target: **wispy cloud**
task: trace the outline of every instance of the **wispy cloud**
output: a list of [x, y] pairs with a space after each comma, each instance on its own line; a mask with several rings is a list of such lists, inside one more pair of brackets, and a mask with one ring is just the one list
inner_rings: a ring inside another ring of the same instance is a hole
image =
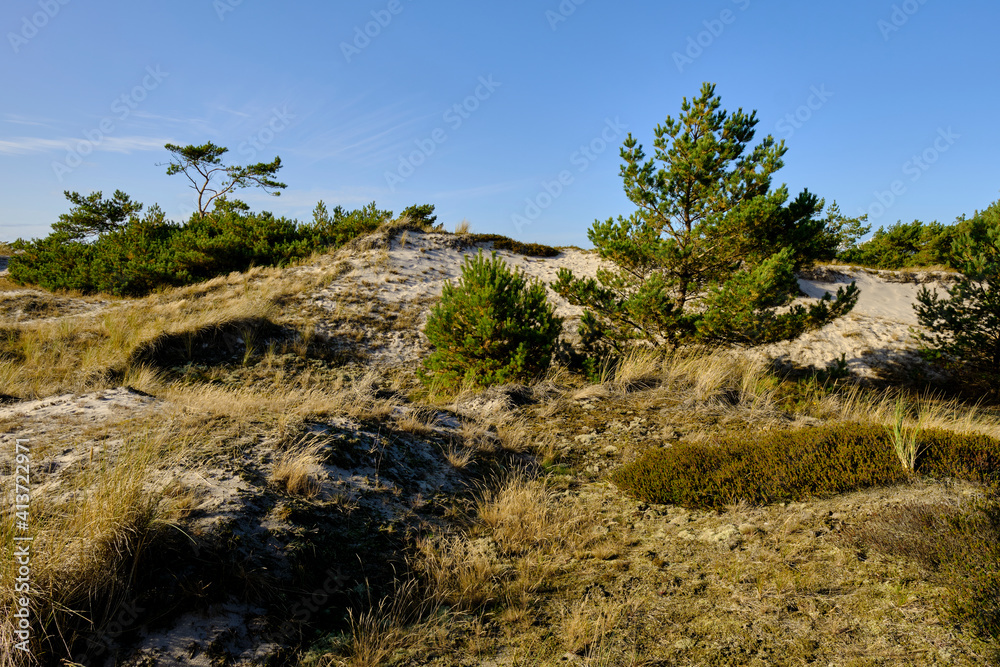
[[253, 116], [251, 114], [243, 111], [236, 110], [220, 104], [212, 105], [210, 108], [230, 114], [238, 116], [244, 118], [250, 118]]
[[29, 117], [15, 114], [8, 114], [4, 114], [4, 122], [13, 124], [43, 127], [52, 127], [56, 125], [57, 121], [49, 119]]
[[431, 131], [433, 126], [423, 127], [428, 119], [434, 118], [437, 114], [421, 113], [413, 110], [416, 104], [413, 100], [400, 101], [377, 109], [365, 109], [362, 99], [355, 99], [343, 108], [330, 113], [335, 118], [346, 118], [345, 122], [337, 123], [335, 130], [318, 133], [311, 138], [312, 149], [307, 153], [317, 160], [334, 157], [347, 160], [364, 167], [379, 166], [396, 159], [400, 152], [412, 150], [412, 141]]
[[[61, 138], [49, 139], [33, 137], [18, 137], [9, 139], [0, 139], [0, 155], [21, 155], [67, 151], [73, 150], [76, 145], [83, 141], [79, 138]], [[92, 150], [127, 154], [139, 151], [162, 150], [165, 143], [171, 142], [169, 138], [144, 137], [138, 136], [120, 137], [108, 136], [96, 143], [88, 143]]]

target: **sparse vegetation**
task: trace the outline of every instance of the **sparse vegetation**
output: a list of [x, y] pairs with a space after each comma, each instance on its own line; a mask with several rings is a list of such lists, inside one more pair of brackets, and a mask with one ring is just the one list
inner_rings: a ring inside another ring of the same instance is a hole
[[996, 642], [1000, 637], [1000, 512], [995, 498], [981, 499], [953, 502], [914, 502], [895, 508], [880, 516], [871, 516], [862, 524], [845, 535], [845, 539], [860, 549], [917, 566], [932, 580], [943, 584], [953, 591], [952, 597], [941, 605], [943, 610], [957, 626], [965, 628], [981, 640], [985, 659], [993, 665], [1000, 657]]
[[[582, 372], [553, 351], [560, 324], [540, 285], [483, 253], [467, 259], [462, 275], [437, 302], [432, 286], [476, 243], [528, 257], [556, 257], [557, 250], [496, 236], [442, 232], [429, 205], [410, 207], [394, 222], [373, 207], [352, 213], [319, 205], [305, 231], [339, 249], [239, 271], [131, 299], [19, 290], [0, 298], [0, 434], [32, 439], [32, 496], [34, 655], [40, 665], [109, 661], [139, 665], [168, 660], [147, 637], [184, 620], [193, 638], [184, 650], [219, 665], [254, 659], [307, 666], [506, 664], [536, 665], [773, 664], [986, 664], [1000, 660], [998, 517], [1000, 414], [990, 396], [971, 406], [959, 393], [929, 393], [885, 380], [856, 383], [845, 355], [821, 369], [778, 369], [752, 350], [634, 345]], [[219, 198], [183, 251], [209, 268], [265, 258], [281, 242], [283, 226]], [[80, 249], [138, 233], [128, 227], [144, 211], [120, 192], [110, 198], [76, 196], [63, 230]], [[10, 649], [13, 559], [0, 558], [0, 666], [22, 666]], [[416, 268], [425, 284], [407, 284], [401, 256], [450, 261]], [[822, 225], [841, 241], [857, 231], [833, 209]], [[7, 448], [0, 448], [0, 491], [8, 494], [13, 463]], [[419, 361], [444, 349], [455, 353], [439, 366], [418, 374]], [[0, 551], [10, 553], [15, 533], [7, 515], [0, 529]], [[231, 243], [259, 231], [271, 246]], [[537, 259], [514, 258], [528, 270], [552, 270]], [[434, 351], [417, 337], [425, 316]], [[122, 272], [136, 286], [153, 275]]]

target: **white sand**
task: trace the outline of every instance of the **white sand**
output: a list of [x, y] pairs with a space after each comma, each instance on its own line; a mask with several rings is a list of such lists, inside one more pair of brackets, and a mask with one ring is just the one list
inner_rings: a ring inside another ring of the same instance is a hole
[[106, 420], [117, 410], [137, 410], [160, 403], [158, 399], [138, 393], [126, 388], [113, 389], [78, 395], [68, 394], [32, 401], [19, 402], [6, 407], [0, 407], [0, 419], [5, 419], [22, 416], [31, 418], [31, 421], [54, 421], [66, 417], [75, 417], [78, 423], [94, 423]]
[[[822, 267], [799, 280], [800, 287], [809, 297], [820, 298], [827, 292], [834, 296], [837, 289], [855, 282], [860, 291], [857, 305], [848, 315], [796, 340], [763, 347], [758, 351], [768, 357], [803, 367], [823, 368], [843, 357], [853, 373], [862, 377], [873, 377], [878, 368], [896, 362], [910, 363], [916, 360], [917, 340], [914, 335], [920, 331], [914, 309], [917, 295], [924, 287], [939, 293], [950, 276], [943, 273], [909, 273], [869, 270], [840, 266]], [[807, 304], [809, 298], [799, 301]]]

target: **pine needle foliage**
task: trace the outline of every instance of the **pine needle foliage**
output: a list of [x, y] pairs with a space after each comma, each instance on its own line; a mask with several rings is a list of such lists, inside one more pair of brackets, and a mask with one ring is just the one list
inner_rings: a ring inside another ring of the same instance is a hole
[[957, 238], [952, 247], [952, 255], [962, 277], [947, 292], [946, 298], [923, 287], [914, 306], [919, 323], [928, 330], [920, 335], [926, 356], [951, 368], [959, 374], [989, 392], [996, 394], [1000, 372], [1000, 202], [996, 202], [975, 217], [980, 229], [978, 236], [968, 231]]
[[429, 385], [450, 388], [465, 386], [482, 387], [532, 379], [548, 367], [562, 324], [547, 300], [544, 285], [537, 281], [528, 281], [523, 272], [510, 269], [494, 251], [488, 259], [480, 251], [475, 257], [466, 257], [462, 267], [462, 275], [457, 284], [445, 283], [441, 300], [432, 310], [424, 331], [435, 350], [425, 363], [424, 382]]
[[787, 188], [771, 189], [771, 176], [783, 166], [784, 144], [768, 136], [753, 147], [757, 113], [725, 112], [712, 84], [705, 83], [696, 99], [683, 101], [681, 115], [655, 128], [655, 156], [650, 160], [630, 133], [621, 151], [624, 189], [637, 208], [630, 216], [595, 222], [587, 234], [599, 254], [613, 266], [597, 273], [596, 279], [578, 279], [568, 270], [561, 270], [553, 289], [572, 303], [587, 308], [579, 330], [585, 344], [621, 353], [636, 339], [655, 345], [755, 345], [793, 338], [849, 312], [859, 294], [853, 284], [810, 308], [787, 307], [799, 292], [793, 271], [812, 260], [835, 256], [837, 247], [862, 230], [859, 220], [842, 217], [834, 204], [827, 219], [816, 218], [826, 204], [807, 190], [787, 206]]

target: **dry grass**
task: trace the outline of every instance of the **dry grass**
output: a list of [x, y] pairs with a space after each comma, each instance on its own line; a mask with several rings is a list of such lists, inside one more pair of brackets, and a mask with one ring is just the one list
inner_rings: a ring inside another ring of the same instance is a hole
[[[32, 500], [29, 534], [33, 537], [31, 567], [33, 613], [43, 624], [34, 626], [35, 642], [40, 635], [53, 645], [59, 644], [68, 628], [79, 625], [79, 610], [98, 628], [112, 616], [111, 612], [127, 599], [139, 565], [161, 532], [187, 509], [191, 499], [181, 492], [166, 497], [150, 484], [152, 470], [177, 459], [182, 449], [165, 430], [134, 436], [116, 444], [109, 443], [77, 464], [57, 486], [35, 491]], [[17, 563], [6, 558], [0, 566], [0, 607], [11, 608]], [[4, 642], [4, 651], [11, 645], [12, 619], [0, 620], [0, 637]], [[13, 553], [13, 530], [2, 533], [2, 551]], [[44, 647], [38, 644], [35, 653], [41, 655]]]
[[473, 461], [475, 450], [461, 447], [451, 442], [443, 451], [445, 458], [451, 466], [459, 470], [465, 469]]
[[271, 474], [271, 483], [278, 488], [294, 496], [308, 499], [315, 498], [322, 489], [322, 482], [318, 475], [320, 467], [319, 454], [321, 448], [316, 445], [299, 449], [291, 449], [280, 454], [276, 457]]
[[496, 600], [503, 589], [502, 578], [504, 567], [499, 561], [494, 544], [488, 539], [472, 540], [462, 534], [450, 537], [421, 539], [417, 544], [418, 556], [414, 568], [421, 576], [425, 597], [438, 605], [445, 605], [462, 611], [475, 611]]
[[571, 508], [557, 504], [551, 491], [546, 488], [542, 480], [531, 480], [524, 474], [514, 474], [499, 481], [490, 488], [481, 489], [476, 503], [477, 517], [502, 554], [513, 555], [532, 553], [552, 553], [556, 548], [569, 547], [578, 543], [580, 536], [579, 528], [584, 517], [573, 516]]
[[869, 421], [891, 427], [896, 424], [902, 406], [902, 425], [912, 428], [936, 428], [962, 433], [979, 433], [1000, 439], [1000, 417], [984, 410], [977, 405], [969, 405], [954, 399], [944, 399], [933, 394], [911, 396], [897, 390], [871, 392], [855, 386], [844, 392], [832, 395], [827, 400], [829, 417], [847, 421]]
[[280, 384], [267, 388], [255, 387], [231, 388], [214, 385], [169, 385], [159, 392], [160, 396], [171, 403], [210, 414], [222, 415], [234, 418], [242, 418], [248, 415], [272, 415], [287, 424], [299, 423], [304, 420], [334, 416], [344, 416], [359, 420], [386, 420], [399, 405], [393, 400], [377, 398], [375, 389], [382, 377], [377, 371], [371, 371], [353, 382], [343, 381], [315, 386], [299, 378], [292, 384]]
[[463, 219], [462, 221], [456, 224], [455, 231], [454, 233], [457, 235], [466, 235], [470, 233], [470, 223], [467, 219]]
[[[683, 349], [665, 353], [646, 349], [634, 349], [612, 366], [607, 366], [602, 372], [602, 382], [568, 390], [568, 396], [575, 401], [628, 401], [640, 410], [657, 409], [668, 421], [679, 418], [689, 422], [753, 423], [757, 426], [782, 424], [787, 419], [777, 402], [778, 380], [772, 375], [766, 362], [760, 359], [725, 351]], [[554, 414], [560, 407], [548, 406], [535, 411], [541, 416]]]
[[426, 436], [435, 433], [434, 420], [434, 413], [430, 411], [426, 411], [410, 408], [407, 409], [393, 421], [393, 427], [404, 432], [419, 436]]
[[370, 606], [370, 610], [358, 613], [349, 611], [350, 634], [346, 657], [330, 654], [322, 656], [318, 663], [324, 667], [381, 667], [387, 664], [390, 658], [404, 648], [413, 643], [414, 639], [432, 634], [439, 619], [432, 618], [436, 607], [424, 597], [416, 579], [410, 579], [399, 583], [393, 594]]
[[622, 617], [626, 607], [624, 603], [603, 598], [593, 598], [586, 594], [583, 598], [569, 602], [560, 614], [560, 637], [566, 649], [570, 653], [583, 656], [587, 659], [598, 658], [602, 642], [607, 634], [616, 628]]
[[496, 438], [487, 425], [480, 421], [462, 421], [460, 426], [459, 433], [465, 446], [475, 451], [492, 452], [496, 450]]
[[268, 321], [275, 317], [279, 306], [323, 282], [323, 274], [272, 268], [256, 268], [245, 273], [219, 277], [200, 284], [131, 301], [121, 301], [106, 307], [88, 306], [83, 314], [52, 320], [43, 320], [14, 325], [0, 344], [5, 359], [0, 362], [0, 375], [8, 392], [24, 398], [37, 398], [58, 393], [79, 392], [113, 386], [115, 374], [129, 373], [134, 365], [137, 351], [169, 336], [188, 336], [232, 323]]

